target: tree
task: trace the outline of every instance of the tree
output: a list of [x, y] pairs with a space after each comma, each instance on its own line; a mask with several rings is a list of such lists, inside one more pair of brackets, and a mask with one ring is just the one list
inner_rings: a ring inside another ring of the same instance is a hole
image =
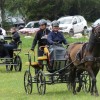
[[99, 14], [100, 16], [99, 4], [100, 6], [100, 0], [0, 0], [0, 8], [2, 11], [2, 18], [5, 18], [4, 15], [5, 10], [10, 11], [12, 15], [16, 15], [18, 12], [25, 18], [27, 18], [27, 20], [40, 20], [38, 19], [44, 18], [52, 20], [57, 19], [62, 16], [69, 15], [82, 15], [89, 20], [92, 21], [100, 17]]
[[0, 6], [1, 16], [2, 22], [4, 22], [5, 16], [5, 9], [4, 11], [5, 5], [5, 0], [0, 0]]

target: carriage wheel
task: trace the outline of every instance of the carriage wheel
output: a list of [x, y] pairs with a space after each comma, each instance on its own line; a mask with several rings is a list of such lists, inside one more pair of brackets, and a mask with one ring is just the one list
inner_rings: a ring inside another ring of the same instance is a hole
[[82, 87], [82, 88], [84, 92], [89, 92], [91, 87], [91, 81], [90, 77], [86, 71], [82, 73], [84, 74], [83, 75], [82, 82], [83, 80]]
[[45, 77], [42, 71], [39, 71], [37, 75], [37, 86], [38, 92], [40, 95], [44, 95], [46, 90], [46, 82]]
[[25, 91], [27, 94], [31, 94], [32, 92], [32, 77], [29, 71], [26, 71], [24, 75], [24, 85]]
[[15, 71], [18, 71], [16, 72], [21, 71], [22, 67], [22, 62], [20, 56], [16, 56], [14, 60], [14, 64], [17, 64], [15, 65], [14, 65]]

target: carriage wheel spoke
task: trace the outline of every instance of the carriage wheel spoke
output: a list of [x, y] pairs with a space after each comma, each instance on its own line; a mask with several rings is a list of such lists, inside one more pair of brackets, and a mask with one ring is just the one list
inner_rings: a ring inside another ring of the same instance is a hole
[[27, 94], [31, 94], [32, 92], [32, 79], [31, 75], [29, 71], [26, 71], [24, 75], [24, 87]]
[[45, 77], [42, 71], [39, 71], [37, 79], [38, 79], [37, 84], [38, 93], [43, 95], [44, 94], [45, 94], [46, 85], [45, 81]]

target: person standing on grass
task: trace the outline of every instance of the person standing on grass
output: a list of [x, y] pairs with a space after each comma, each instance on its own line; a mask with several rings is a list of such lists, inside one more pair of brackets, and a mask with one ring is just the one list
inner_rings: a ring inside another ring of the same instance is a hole
[[[44, 51], [43, 53], [43, 51], [39, 49], [40, 46], [43, 46], [48, 45], [47, 37], [50, 32], [49, 28], [48, 30], [47, 27], [47, 21], [45, 19], [41, 19], [39, 22], [40, 28], [38, 32], [36, 34], [32, 44], [31, 50], [34, 51], [36, 44], [38, 44], [38, 58], [39, 56], [43, 56]], [[41, 63], [43, 62], [39, 61], [40, 64], [43, 64]]]

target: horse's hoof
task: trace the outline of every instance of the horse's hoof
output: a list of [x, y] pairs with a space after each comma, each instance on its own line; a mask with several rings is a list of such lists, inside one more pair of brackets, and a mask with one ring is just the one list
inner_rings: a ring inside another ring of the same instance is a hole
[[75, 95], [78, 93], [74, 92], [72, 93]]
[[76, 90], [77, 92], [81, 92], [79, 91], [81, 90], [78, 86]]
[[97, 93], [94, 95], [98, 97], [100, 95]]
[[91, 95], [93, 96], [94, 94], [92, 91]]

